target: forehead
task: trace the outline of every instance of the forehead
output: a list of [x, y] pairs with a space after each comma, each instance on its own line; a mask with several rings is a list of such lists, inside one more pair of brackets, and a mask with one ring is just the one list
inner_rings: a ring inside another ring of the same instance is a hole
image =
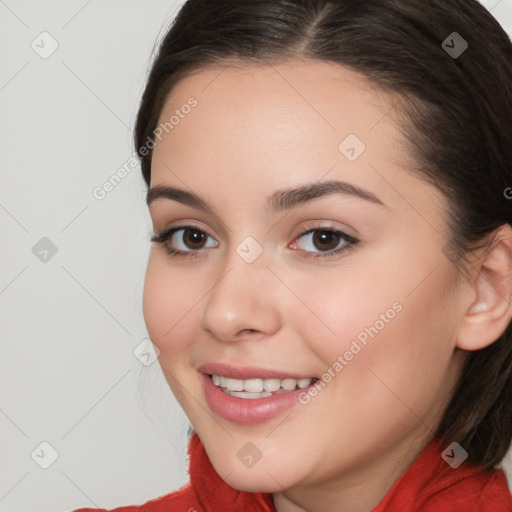
[[[278, 135], [281, 140], [290, 139], [292, 134], [323, 135], [330, 134], [339, 137], [349, 130], [369, 139], [369, 134], [390, 110], [393, 100], [368, 81], [362, 75], [337, 64], [315, 60], [300, 60], [277, 64], [255, 65], [230, 65], [199, 70], [179, 81], [172, 91], [161, 113], [160, 122], [164, 122], [174, 110], [185, 104], [192, 95], [198, 101], [204, 126], [209, 122], [216, 124], [221, 116], [226, 122], [216, 128], [231, 127], [235, 121], [246, 129], [237, 136], [254, 131], [248, 128], [254, 127], [262, 131], [265, 127], [274, 137]], [[384, 124], [384, 128], [379, 135], [389, 133], [389, 126], [395, 121], [391, 115]], [[273, 129], [277, 121], [280, 128], [288, 124], [286, 132]], [[224, 129], [214, 134], [220, 137]]]
[[[337, 64], [311, 60], [268, 65], [228, 65], [199, 70], [179, 81], [172, 90], [160, 114], [159, 125], [172, 124], [162, 135], [166, 146], [171, 146], [176, 158], [183, 148], [213, 146], [217, 155], [222, 152], [243, 157], [261, 157], [261, 149], [265, 148], [265, 155], [287, 152], [290, 159], [295, 155], [298, 161], [311, 160], [319, 150], [339, 158], [339, 145], [349, 134], [355, 134], [365, 145], [368, 150], [381, 153], [380, 157], [405, 157], [405, 152], [390, 151], [390, 145], [395, 148], [402, 138], [392, 115], [392, 100], [366, 81], [363, 76]], [[191, 110], [188, 105], [192, 97], [198, 105]], [[160, 152], [157, 144], [153, 157], [157, 160]]]

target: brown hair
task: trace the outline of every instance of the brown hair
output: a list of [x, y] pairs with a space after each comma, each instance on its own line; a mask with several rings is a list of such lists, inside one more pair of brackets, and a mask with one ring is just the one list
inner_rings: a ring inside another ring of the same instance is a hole
[[[410, 170], [445, 193], [449, 207], [448, 220], [451, 235], [446, 253], [459, 271], [469, 251], [486, 245], [493, 230], [506, 223], [512, 224], [512, 203], [503, 193], [512, 182], [512, 44], [501, 26], [477, 0], [190, 0], [185, 3], [162, 41], [150, 71], [136, 121], [135, 146], [140, 158], [144, 178], [149, 187], [151, 168], [151, 152], [146, 146], [156, 128], [166, 98], [179, 80], [192, 72], [211, 66], [224, 66], [231, 61], [251, 64], [279, 62], [299, 58], [308, 58], [337, 63], [359, 73], [381, 90], [397, 98], [397, 113], [403, 117], [402, 129], [415, 165]], [[469, 462], [490, 469], [500, 462], [510, 447], [512, 439], [512, 334], [510, 324], [500, 338], [484, 349], [468, 353], [462, 375], [435, 433], [448, 443], [456, 441], [467, 450]], [[449, 40], [448, 47], [454, 47], [454, 31], [469, 45], [462, 55], [450, 55], [442, 41]]]

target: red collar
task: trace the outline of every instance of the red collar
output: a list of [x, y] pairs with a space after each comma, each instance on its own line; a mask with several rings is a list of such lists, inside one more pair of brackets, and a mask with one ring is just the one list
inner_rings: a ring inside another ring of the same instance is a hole
[[[463, 510], [465, 512], [512, 512], [512, 498], [503, 469], [498, 469], [484, 472], [478, 467], [472, 466], [465, 462], [455, 470], [440, 457], [445, 447], [441, 439], [435, 437], [418, 456], [404, 474], [397, 480], [383, 499], [372, 512], [451, 512]], [[271, 494], [238, 491], [227, 485], [214, 469], [198, 436], [194, 433], [189, 443], [190, 466], [189, 464], [190, 484], [188, 489], [204, 512], [234, 511], [275, 512]]]

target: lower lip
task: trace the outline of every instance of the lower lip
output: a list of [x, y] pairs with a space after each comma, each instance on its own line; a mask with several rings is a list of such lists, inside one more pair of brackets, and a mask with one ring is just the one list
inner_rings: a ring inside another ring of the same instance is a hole
[[311, 385], [303, 389], [299, 389], [263, 398], [249, 399], [234, 397], [223, 392], [213, 382], [209, 375], [202, 374], [204, 389], [207, 402], [212, 410], [225, 419], [241, 424], [254, 424], [263, 423], [278, 416], [298, 402], [298, 397], [300, 393], [306, 392]]

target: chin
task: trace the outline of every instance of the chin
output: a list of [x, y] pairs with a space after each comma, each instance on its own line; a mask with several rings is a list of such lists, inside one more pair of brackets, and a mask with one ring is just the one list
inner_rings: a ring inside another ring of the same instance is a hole
[[289, 471], [283, 475], [284, 469], [278, 464], [273, 464], [270, 460], [263, 461], [263, 459], [259, 461], [252, 467], [245, 467], [236, 457], [227, 459], [225, 457], [221, 460], [210, 459], [215, 470], [225, 481], [229, 486], [239, 491], [258, 493], [269, 493], [280, 492], [294, 484], [290, 480], [290, 476]]
[[258, 493], [274, 493], [283, 491], [284, 487], [288, 487], [277, 481], [264, 471], [258, 474], [252, 473], [250, 470], [243, 473], [237, 471], [232, 473], [227, 477], [226, 482], [229, 486], [239, 491]]

